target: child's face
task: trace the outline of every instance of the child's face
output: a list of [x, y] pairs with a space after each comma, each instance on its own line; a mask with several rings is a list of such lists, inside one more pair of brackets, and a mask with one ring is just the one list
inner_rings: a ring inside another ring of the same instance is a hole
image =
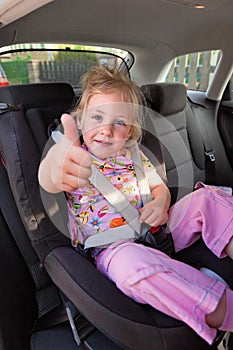
[[82, 124], [82, 130], [84, 142], [93, 155], [101, 159], [105, 159], [116, 154], [125, 144], [126, 140], [129, 139], [131, 133], [130, 116], [130, 104], [124, 103], [123, 104], [120, 92], [116, 91], [108, 94], [97, 94], [92, 96], [89, 101], [87, 110], [84, 113]]

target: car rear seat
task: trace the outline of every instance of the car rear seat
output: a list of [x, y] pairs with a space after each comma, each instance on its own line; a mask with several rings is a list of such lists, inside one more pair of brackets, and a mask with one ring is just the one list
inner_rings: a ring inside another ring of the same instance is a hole
[[[223, 180], [218, 172], [225, 157], [224, 154], [219, 155], [219, 151], [215, 148], [217, 156], [215, 160], [211, 161], [211, 156], [214, 155], [214, 151], [207, 154], [206, 149], [208, 143], [208, 150], [212, 149], [212, 141], [207, 132], [201, 132], [198, 118], [205, 119], [205, 114], [210, 113], [202, 108], [202, 115], [197, 116], [200, 108], [192, 108], [187, 98], [187, 92], [185, 86], [180, 83], [158, 83], [154, 84], [143, 85], [141, 89], [147, 101], [149, 107], [160, 114], [154, 116], [154, 127], [158, 137], [162, 145], [163, 155], [165, 161], [167, 174], [168, 186], [171, 191], [173, 203], [178, 200], [184, 195], [192, 191], [196, 182], [201, 181], [211, 185], [232, 185], [231, 176], [232, 171], [229, 166], [229, 174], [227, 183], [222, 183]], [[201, 126], [203, 129], [204, 125], [202, 122]]]
[[[47, 129], [60, 114], [70, 107], [74, 96], [71, 88], [64, 85], [55, 84], [9, 87], [0, 89], [0, 102], [8, 103], [14, 110], [2, 114], [0, 120], [0, 148], [9, 179], [10, 184], [19, 213], [33, 246], [53, 281], [89, 320], [123, 348], [134, 349], [154, 349], [154, 343], [160, 349], [177, 350], [185, 347], [188, 341], [190, 350], [207, 349], [212, 349], [188, 327], [182, 323], [158, 312], [150, 307], [138, 304], [124, 295], [104, 276], [96, 270], [93, 265], [71, 247], [69, 241], [50, 221], [42, 205], [37, 178], [37, 172], [41, 156], [41, 152], [47, 140]], [[35, 344], [31, 347], [36, 350], [40, 348], [41, 337], [37, 338], [38, 332], [34, 336]], [[42, 335], [42, 345], [46, 345], [46, 339], [53, 339], [46, 333]], [[172, 181], [172, 174], [176, 171], [171, 167], [169, 181]], [[23, 102], [25, 107], [17, 110], [16, 106]], [[188, 158], [187, 165], [192, 164], [192, 159]], [[54, 334], [60, 340], [59, 332]], [[61, 339], [61, 349], [65, 346]], [[58, 112], [57, 103], [61, 107]], [[164, 135], [163, 144], [167, 140]], [[92, 349], [102, 349], [101, 346]], [[203, 172], [201, 166], [198, 171]], [[111, 343], [112, 350], [115, 344]]]
[[[217, 156], [214, 164], [210, 164], [209, 156], [205, 154], [205, 147], [203, 139], [203, 134], [200, 130], [200, 125], [194, 112], [196, 108], [192, 108], [187, 98], [187, 92], [185, 86], [180, 83], [169, 83], [165, 82], [161, 83], [150, 84], [141, 86], [141, 89], [146, 99], [147, 105], [156, 113], [149, 113], [149, 124], [147, 119], [145, 128], [149, 130], [153, 129], [158, 138], [161, 143], [163, 157], [165, 164], [167, 179], [167, 184], [170, 190], [173, 204], [186, 194], [193, 191], [195, 183], [199, 181], [216, 185], [229, 186], [233, 186], [233, 173], [229, 167], [228, 177], [225, 176], [226, 183], [221, 183], [222, 176], [218, 171], [225, 157], [221, 152], [221, 144], [216, 150]], [[206, 247], [201, 239], [190, 247], [182, 251], [177, 254], [177, 259], [198, 267], [203, 266], [207, 266], [228, 281], [229, 285], [233, 286], [233, 278], [229, 277], [231, 275], [232, 263], [230, 259], [226, 258], [222, 260], [217, 259]], [[203, 111], [203, 117], [210, 111]]]
[[184, 85], [177, 83], [159, 83], [141, 86], [141, 89], [148, 102], [148, 106], [160, 114], [155, 114], [154, 121], [154, 128], [162, 145], [164, 160], [165, 160], [167, 176], [167, 184], [172, 194], [172, 201], [174, 202], [178, 200], [183, 196], [193, 190], [195, 182], [200, 181], [205, 181], [206, 174], [205, 173], [204, 146], [194, 115], [187, 102], [186, 90]]

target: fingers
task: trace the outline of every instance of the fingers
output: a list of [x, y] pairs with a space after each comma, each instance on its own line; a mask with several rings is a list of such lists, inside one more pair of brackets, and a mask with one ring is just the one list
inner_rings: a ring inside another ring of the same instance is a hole
[[[91, 167], [92, 161], [91, 155], [87, 151], [76, 145], [76, 142], [75, 145], [73, 145], [71, 146], [64, 162], [67, 160], [67, 161], [75, 164], [81, 167], [88, 168], [88, 169]], [[65, 166], [65, 163], [64, 164]], [[77, 175], [77, 172], [76, 173]]]
[[161, 209], [162, 208], [157, 208], [149, 203], [147, 203], [144, 207], [140, 209], [141, 217], [140, 215], [140, 220], [139, 220], [141, 223], [144, 222], [153, 227], [154, 227], [165, 224], [166, 223], [168, 219], [168, 215], [166, 211]]
[[91, 169], [92, 159], [90, 154], [86, 151], [80, 147], [64, 138], [60, 147], [62, 146], [66, 149], [64, 153], [60, 152], [59, 154], [60, 162], [59, 166], [54, 171], [55, 175], [54, 177], [57, 185], [59, 182], [59, 188], [64, 191], [71, 191], [80, 187], [87, 185], [89, 180], [88, 179], [91, 174]]
[[[76, 162], [71, 159], [65, 159], [63, 165], [62, 164], [62, 169], [64, 173], [65, 174], [73, 176], [80, 178], [87, 179], [90, 177], [91, 173], [91, 167], [89, 163], [89, 158], [85, 160], [85, 153], [84, 157], [82, 157], [80, 162]], [[75, 152], [82, 156], [82, 153], [84, 152]]]
[[61, 190], [67, 192], [71, 192], [76, 189], [79, 188], [83, 187], [87, 185], [88, 185], [89, 181], [87, 178], [82, 178], [75, 176], [67, 174], [60, 186]]
[[[90, 155], [85, 151], [81, 148], [76, 146], [71, 146], [73, 152], [69, 151], [62, 157], [61, 153], [56, 152], [57, 157], [53, 157], [53, 163], [50, 168], [51, 170], [51, 180], [54, 186], [61, 191], [71, 191], [83, 186], [87, 185], [89, 181], [88, 179], [91, 174], [91, 162]], [[74, 156], [75, 160], [72, 160]]]

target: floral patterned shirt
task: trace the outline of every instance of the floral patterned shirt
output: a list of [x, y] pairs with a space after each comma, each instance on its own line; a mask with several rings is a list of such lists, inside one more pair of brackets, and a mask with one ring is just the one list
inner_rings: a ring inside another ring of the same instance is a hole
[[[67, 194], [68, 202], [70, 232], [73, 246], [76, 246], [78, 242], [82, 243], [85, 237], [93, 234], [97, 234], [105, 230], [126, 224], [126, 220], [122, 216], [90, 182], [87, 186], [80, 188]], [[124, 148], [116, 154], [116, 155], [104, 160], [99, 159], [93, 156], [93, 163], [117, 189], [121, 191], [136, 208], [140, 208], [142, 203], [134, 167], [129, 149]], [[145, 173], [149, 183], [153, 182], [157, 184], [161, 183], [162, 181], [152, 164], [144, 154], [140, 152]], [[81, 146], [87, 150], [85, 145]]]

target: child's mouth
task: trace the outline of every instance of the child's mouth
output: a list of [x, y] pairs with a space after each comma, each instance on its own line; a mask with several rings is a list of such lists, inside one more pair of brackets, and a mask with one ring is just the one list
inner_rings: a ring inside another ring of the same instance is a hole
[[113, 144], [111, 142], [107, 141], [99, 140], [95, 140], [95, 142], [103, 146], [110, 146]]

